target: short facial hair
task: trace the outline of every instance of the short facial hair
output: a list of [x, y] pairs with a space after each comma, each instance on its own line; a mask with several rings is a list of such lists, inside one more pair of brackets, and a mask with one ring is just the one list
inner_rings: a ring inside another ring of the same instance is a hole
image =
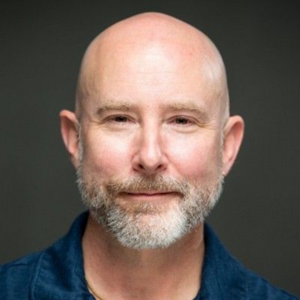
[[[101, 226], [105, 228], [124, 246], [133, 249], [153, 249], [166, 248], [180, 239], [204, 221], [211, 211], [217, 202], [222, 192], [223, 180], [223, 176], [220, 170], [216, 182], [204, 185], [186, 180], [180, 180], [161, 175], [151, 176], [134, 176], [128, 179], [120, 180], [115, 180], [109, 179], [100, 183], [95, 181], [89, 182], [85, 182], [83, 171], [83, 163], [84, 154], [83, 147], [79, 134], [79, 166], [77, 170], [77, 182], [83, 203], [87, 206], [93, 219]], [[118, 196], [123, 193], [137, 193], [144, 192], [176, 193], [179, 199], [175, 199], [162, 204], [154, 204], [149, 202], [127, 203], [121, 202]]]

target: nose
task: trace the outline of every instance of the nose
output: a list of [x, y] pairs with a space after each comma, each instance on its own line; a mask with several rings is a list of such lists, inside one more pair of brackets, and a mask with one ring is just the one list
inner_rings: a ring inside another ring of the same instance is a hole
[[163, 142], [161, 138], [158, 130], [153, 128], [149, 128], [149, 130], [142, 130], [139, 137], [136, 142], [137, 143], [136, 147], [137, 151], [135, 153], [133, 160], [133, 166], [134, 170], [147, 175], [153, 175], [160, 172], [164, 171], [167, 167], [167, 158], [164, 152], [163, 146]]

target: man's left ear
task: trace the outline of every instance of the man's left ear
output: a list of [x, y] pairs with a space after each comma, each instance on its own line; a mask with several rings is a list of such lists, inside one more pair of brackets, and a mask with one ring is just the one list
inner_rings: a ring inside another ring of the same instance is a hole
[[224, 130], [223, 153], [223, 175], [226, 176], [229, 172], [236, 158], [240, 148], [242, 141], [244, 133], [244, 123], [243, 119], [239, 116], [233, 116], [228, 119], [226, 126], [225, 124], [225, 126]]

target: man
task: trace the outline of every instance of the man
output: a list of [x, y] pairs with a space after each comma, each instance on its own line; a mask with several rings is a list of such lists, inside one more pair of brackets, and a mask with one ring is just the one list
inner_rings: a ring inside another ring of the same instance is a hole
[[204, 223], [205, 218], [215, 205], [221, 193], [223, 180], [230, 170], [235, 160], [242, 140], [244, 124], [240, 116], [229, 116], [229, 101], [225, 70], [220, 54], [212, 42], [202, 33], [186, 23], [162, 14], [146, 13], [129, 18], [112, 26], [97, 37], [88, 48], [83, 59], [78, 82], [75, 113], [65, 110], [60, 113], [62, 137], [71, 160], [77, 171], [79, 188], [84, 202], [90, 211], [77, 219], [67, 236], [45, 251], [27, 257], [2, 267], [0, 274], [0, 299], [227, 299], [297, 299], [285, 292], [275, 288], [259, 277], [248, 271], [226, 252], [212, 231]]

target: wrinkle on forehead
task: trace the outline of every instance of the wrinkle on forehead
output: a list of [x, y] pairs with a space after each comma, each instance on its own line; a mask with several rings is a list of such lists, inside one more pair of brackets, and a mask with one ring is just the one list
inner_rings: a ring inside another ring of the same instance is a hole
[[[212, 93], [215, 93], [217, 104], [223, 112], [226, 119], [229, 114], [229, 103], [225, 68], [221, 57], [216, 47], [208, 37], [198, 30], [190, 25], [172, 17], [158, 13], [145, 13], [130, 18], [117, 23], [108, 28], [93, 40], [86, 52], [83, 59], [79, 76], [76, 97], [76, 113], [79, 118], [84, 108], [84, 103], [97, 88], [97, 82], [100, 73], [103, 78], [100, 80], [105, 80], [106, 73], [102, 70], [112, 68], [115, 60], [119, 61], [119, 66], [126, 63], [127, 58], [131, 57], [130, 63], [133, 64], [135, 59], [139, 67], [145, 74], [150, 73], [157, 68], [161, 68], [162, 72], [173, 68], [172, 64], [178, 61], [182, 66], [187, 65], [194, 65], [194, 71], [204, 75], [206, 81], [210, 84]], [[148, 60], [156, 61], [156, 64], [138, 64], [140, 60]]]

